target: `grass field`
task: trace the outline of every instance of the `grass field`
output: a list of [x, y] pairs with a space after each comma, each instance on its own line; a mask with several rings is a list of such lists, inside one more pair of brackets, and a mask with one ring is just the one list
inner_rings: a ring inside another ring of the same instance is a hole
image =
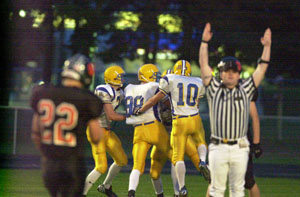
[[[0, 197], [40, 197], [49, 196], [43, 185], [41, 177], [41, 171], [39, 170], [6, 169], [0, 169]], [[259, 176], [256, 180], [261, 190], [261, 196], [276, 197], [297, 197], [300, 193], [300, 179], [274, 178], [260, 178]], [[186, 175], [186, 183], [189, 193], [189, 197], [201, 197], [205, 195], [207, 184], [203, 179], [203, 177], [195, 175]], [[122, 172], [115, 178], [113, 186], [114, 191], [121, 197], [127, 196], [129, 173]], [[136, 195], [138, 197], [154, 197], [154, 191], [148, 174], [144, 174], [140, 179], [140, 181]], [[172, 182], [169, 174], [163, 174], [162, 178], [164, 186], [164, 192], [166, 197], [173, 197], [173, 191]], [[101, 183], [106, 176], [102, 176], [89, 192], [88, 196], [102, 196], [96, 190], [97, 185]], [[228, 191], [225, 195], [228, 196]]]

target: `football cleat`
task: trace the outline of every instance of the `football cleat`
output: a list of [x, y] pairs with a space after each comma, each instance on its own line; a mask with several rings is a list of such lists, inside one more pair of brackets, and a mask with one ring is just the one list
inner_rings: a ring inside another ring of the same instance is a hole
[[161, 194], [157, 194], [157, 197], [164, 197], [164, 194], [162, 192]]
[[207, 166], [206, 162], [200, 160], [199, 165], [200, 173], [204, 178], [204, 179], [210, 183], [211, 182], [211, 178], [210, 171]]
[[189, 62], [185, 60], [180, 60], [176, 62], [173, 69], [174, 74], [179, 75], [186, 76], [190, 76], [191, 74], [191, 66]]
[[139, 68], [138, 75], [138, 80], [144, 82], [158, 82], [160, 78], [160, 72], [156, 65], [152, 64], [145, 64]]
[[174, 194], [174, 197], [179, 197], [179, 195]]
[[130, 190], [129, 192], [128, 190], [128, 197], [135, 197], [135, 191], [134, 190]]
[[180, 189], [179, 193], [179, 197], [187, 197], [188, 196], [188, 192], [185, 186], [184, 186]]
[[113, 85], [122, 87], [124, 82], [124, 76], [125, 72], [122, 67], [115, 65], [116, 66], [111, 66], [106, 69], [104, 73], [104, 77], [105, 83]]
[[105, 194], [109, 197], [117, 197], [117, 194], [112, 191], [112, 187], [111, 185], [109, 189], [106, 189], [104, 184], [102, 184], [98, 186], [97, 190], [101, 193]]

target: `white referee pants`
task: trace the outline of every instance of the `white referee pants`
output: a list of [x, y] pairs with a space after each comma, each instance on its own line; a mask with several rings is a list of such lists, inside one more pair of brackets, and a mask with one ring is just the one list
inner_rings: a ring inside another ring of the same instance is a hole
[[226, 189], [227, 177], [229, 180], [229, 193], [231, 197], [244, 197], [244, 188], [245, 180], [244, 180], [247, 167], [247, 164], [249, 156], [249, 146], [243, 147], [245, 148], [240, 148], [238, 144], [234, 145], [220, 144], [216, 145], [211, 143], [209, 146], [209, 167], [211, 172], [211, 176], [212, 180], [210, 190], [210, 196], [217, 197], [223, 197]]

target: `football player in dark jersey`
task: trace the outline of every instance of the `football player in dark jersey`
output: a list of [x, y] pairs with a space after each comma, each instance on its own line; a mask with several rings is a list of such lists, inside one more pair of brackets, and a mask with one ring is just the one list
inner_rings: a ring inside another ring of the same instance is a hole
[[103, 105], [100, 99], [91, 92], [86, 89], [91, 83], [94, 72], [94, 67], [91, 61], [85, 56], [81, 54], [77, 54], [65, 61], [63, 70], [61, 74], [62, 78], [62, 84], [57, 86], [46, 84], [35, 87], [31, 98], [31, 106], [34, 111], [32, 122], [32, 132], [31, 137], [37, 149], [41, 151], [42, 159], [41, 159], [44, 183], [51, 196], [82, 196], [86, 173], [85, 169], [84, 152], [84, 141], [86, 137], [86, 129], [89, 125], [91, 139], [95, 144], [99, 141], [102, 135], [103, 131], [98, 122], [98, 118], [101, 114]]

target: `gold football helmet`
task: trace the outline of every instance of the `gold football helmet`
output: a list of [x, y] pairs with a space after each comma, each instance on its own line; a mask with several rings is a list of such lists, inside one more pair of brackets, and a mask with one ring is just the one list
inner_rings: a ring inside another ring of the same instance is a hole
[[107, 68], [104, 73], [104, 77], [105, 83], [113, 85], [122, 87], [123, 86], [124, 80], [123, 76], [125, 73], [125, 72], [122, 67], [118, 66], [119, 65], [115, 65]]
[[173, 70], [174, 70], [174, 74], [186, 76], [190, 76], [191, 74], [191, 66], [189, 62], [185, 60], [178, 60], [175, 64]]
[[173, 74], [173, 73], [172, 69], [168, 69], [166, 70], [162, 73], [161, 77], [163, 77], [168, 74]]
[[160, 78], [160, 74], [159, 70], [156, 65], [152, 64], [146, 64], [142, 66], [141, 66], [138, 72], [138, 79], [139, 81], [148, 82], [158, 82]]

